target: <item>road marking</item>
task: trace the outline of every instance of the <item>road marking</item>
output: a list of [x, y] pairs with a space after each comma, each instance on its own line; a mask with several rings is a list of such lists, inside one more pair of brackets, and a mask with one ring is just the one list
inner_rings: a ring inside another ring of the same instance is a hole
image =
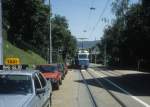
[[[146, 107], [150, 107], [150, 105], [146, 103], [140, 99], [134, 96], [130, 93], [124, 89], [117, 85], [115, 83], [108, 79], [104, 78], [103, 79], [105, 80], [120, 90], [125, 93], [132, 98], [138, 102]], [[105, 77], [96, 72], [94, 72], [95, 74], [101, 77]], [[93, 71], [94, 71], [94, 70], [93, 69]]]
[[81, 72], [83, 71], [83, 72], [87, 70], [82, 69]]

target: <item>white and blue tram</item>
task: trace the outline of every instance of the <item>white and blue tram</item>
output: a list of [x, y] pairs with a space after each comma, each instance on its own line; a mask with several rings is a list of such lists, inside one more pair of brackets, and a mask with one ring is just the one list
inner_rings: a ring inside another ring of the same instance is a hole
[[87, 69], [89, 66], [89, 52], [85, 50], [82, 50], [78, 51], [78, 52], [75, 59], [75, 63], [78, 68], [83, 68]]

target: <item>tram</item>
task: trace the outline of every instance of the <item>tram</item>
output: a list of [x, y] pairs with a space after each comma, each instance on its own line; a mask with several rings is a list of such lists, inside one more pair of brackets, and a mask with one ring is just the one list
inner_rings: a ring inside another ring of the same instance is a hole
[[82, 69], [80, 68], [84, 68], [87, 69], [89, 66], [89, 52], [86, 50], [79, 50], [76, 55], [75, 60], [76, 67]]

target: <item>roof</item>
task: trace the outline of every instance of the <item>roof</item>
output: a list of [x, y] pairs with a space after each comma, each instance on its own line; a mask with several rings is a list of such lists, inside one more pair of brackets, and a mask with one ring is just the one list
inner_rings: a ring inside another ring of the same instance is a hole
[[40, 64], [38, 65], [36, 66], [47, 66], [56, 65], [58, 64]]
[[78, 53], [78, 55], [89, 55], [89, 53]]
[[90, 53], [86, 50], [79, 50], [78, 53]]
[[56, 64], [40, 64], [38, 65], [36, 66], [49, 66], [58, 65]]
[[37, 72], [39, 71], [37, 70], [10, 70], [4, 71], [6, 70], [2, 70], [1, 69], [0, 74], [4, 74], [17, 75], [15, 74], [20, 75], [32, 75]]

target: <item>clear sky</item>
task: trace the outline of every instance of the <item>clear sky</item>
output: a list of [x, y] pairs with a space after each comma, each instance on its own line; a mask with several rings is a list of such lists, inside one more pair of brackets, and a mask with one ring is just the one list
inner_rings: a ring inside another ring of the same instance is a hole
[[[74, 36], [77, 38], [88, 38], [87, 40], [91, 41], [92, 40], [97, 40], [101, 38], [103, 34], [103, 31], [106, 26], [106, 25], [111, 23], [111, 19], [115, 18], [114, 17], [111, 10], [111, 5], [113, 0], [51, 0], [52, 10], [53, 14], [60, 14], [61, 16], [65, 16], [68, 21], [70, 30], [71, 30], [73, 36]], [[108, 20], [107, 23], [102, 20], [105, 18]], [[94, 10], [90, 10], [91, 7], [93, 7], [96, 9]], [[133, 2], [137, 2], [137, 0], [130, 0]], [[48, 1], [47, 2], [48, 4]], [[98, 22], [100, 23], [97, 23]]]

